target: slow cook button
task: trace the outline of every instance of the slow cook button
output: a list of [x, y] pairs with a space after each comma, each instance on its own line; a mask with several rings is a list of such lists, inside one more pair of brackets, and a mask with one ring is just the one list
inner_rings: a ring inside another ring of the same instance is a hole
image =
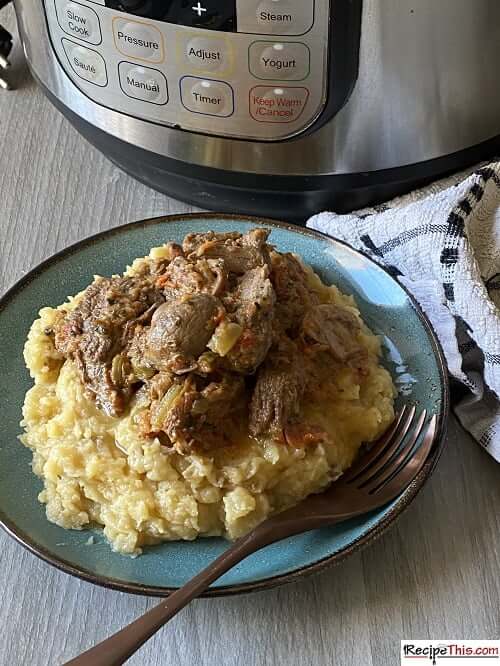
[[251, 73], [257, 78], [271, 80], [303, 80], [308, 76], [310, 68], [310, 50], [305, 44], [297, 42], [273, 42], [256, 41], [249, 48], [249, 64]]
[[234, 97], [232, 88], [227, 83], [220, 81], [208, 79], [201, 79], [197, 77], [185, 76], [180, 80], [181, 97], [182, 103], [186, 109], [192, 112], [207, 115], [223, 117], [227, 117], [232, 115], [234, 111]]
[[108, 82], [105, 62], [101, 55], [95, 51], [67, 39], [63, 37], [62, 44], [70, 65], [75, 73], [81, 78], [100, 87], [105, 87]]
[[121, 62], [119, 65], [119, 79], [122, 90], [127, 96], [147, 102], [159, 105], [165, 105], [168, 101], [168, 90], [167, 81], [163, 73], [155, 69], [137, 65], [127, 62]]
[[66, 33], [92, 44], [97, 45], [101, 43], [102, 39], [99, 18], [96, 12], [91, 8], [80, 4], [76, 2], [69, 2], [66, 0], [56, 0], [56, 10], [58, 21], [61, 27]]
[[113, 19], [113, 29], [115, 45], [118, 51], [124, 55], [140, 60], [148, 61], [154, 63], [159, 63], [163, 61], [164, 57], [163, 37], [159, 30], [154, 26], [150, 24], [138, 21], [128, 20], [117, 17]]
[[287, 87], [281, 86], [277, 87], [257, 86], [250, 91], [250, 114], [256, 121], [272, 123], [290, 123], [299, 119], [303, 112], [307, 103], [309, 96], [309, 90], [304, 87]]
[[195, 36], [188, 36], [187, 38], [181, 34], [182, 41], [180, 47], [183, 58], [183, 64], [201, 71], [216, 72], [227, 72], [230, 68], [232, 64], [229, 44], [223, 39], [209, 37]]

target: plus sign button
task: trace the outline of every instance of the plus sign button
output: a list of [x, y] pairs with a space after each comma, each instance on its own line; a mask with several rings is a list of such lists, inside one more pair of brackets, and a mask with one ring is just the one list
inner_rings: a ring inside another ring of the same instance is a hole
[[236, 32], [236, 0], [174, 0], [170, 3], [170, 7], [166, 12], [165, 21], [187, 26], [221, 31]]

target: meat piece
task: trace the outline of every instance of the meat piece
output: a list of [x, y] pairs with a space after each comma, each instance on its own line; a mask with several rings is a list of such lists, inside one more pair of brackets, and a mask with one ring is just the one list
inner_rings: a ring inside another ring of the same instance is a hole
[[185, 238], [183, 248], [189, 258], [200, 257], [206, 257], [214, 259], [223, 259], [225, 268], [228, 272], [240, 275], [257, 267], [267, 265], [269, 261], [269, 248], [266, 242], [269, 234], [266, 229], [254, 229], [244, 235], [236, 234], [218, 234], [211, 232], [204, 234], [191, 234]]
[[319, 303], [319, 297], [309, 285], [306, 272], [298, 260], [291, 254], [283, 254], [271, 252], [271, 280], [277, 296], [276, 319], [283, 330], [293, 332], [299, 327], [306, 311], [312, 306]]
[[155, 312], [152, 318], [151, 326], [144, 339], [143, 348], [143, 354], [146, 362], [160, 370], [184, 371], [192, 367], [195, 360], [203, 352], [219, 321], [222, 309], [220, 303], [215, 297], [204, 294], [199, 294], [175, 301], [170, 301], [160, 306]]
[[242, 398], [244, 394], [244, 379], [234, 375], [226, 375], [216, 382], [211, 382], [204, 386], [197, 386], [197, 379], [191, 375], [181, 382], [176, 380], [161, 399], [154, 402], [151, 407], [151, 434], [157, 436], [159, 432], [164, 432], [173, 448], [182, 454], [187, 454], [198, 448], [206, 448], [225, 445], [227, 418], [242, 408]]
[[226, 357], [226, 363], [231, 370], [244, 374], [252, 374], [264, 360], [272, 344], [275, 297], [274, 289], [269, 278], [269, 272], [267, 266], [252, 269], [245, 273], [240, 280], [234, 297], [237, 307], [233, 314], [234, 320], [244, 330], [238, 340]]
[[300, 403], [305, 391], [307, 379], [307, 372], [304, 361], [301, 357], [296, 345], [290, 340], [286, 338], [281, 338], [278, 346], [272, 349], [267, 360], [259, 370], [257, 376], [257, 380], [250, 405], [249, 420], [249, 430], [252, 435], [257, 436], [268, 432], [275, 435], [281, 435], [284, 427], [299, 415]]
[[117, 277], [113, 278], [101, 278], [88, 287], [81, 301], [76, 308], [63, 316], [57, 323], [55, 329], [55, 348], [66, 357], [75, 361], [81, 378], [86, 388], [95, 398], [97, 403], [107, 414], [116, 416], [123, 412], [131, 392], [130, 387], [134, 381], [134, 377], [123, 353], [129, 343], [136, 325], [147, 320], [163, 301], [161, 294], [150, 280], [128, 277]]
[[346, 309], [333, 304], [322, 304], [312, 308], [305, 314], [302, 324], [301, 334], [305, 344], [312, 351], [326, 351], [337, 361], [344, 363], [352, 363], [358, 366], [366, 361], [367, 353], [364, 347], [360, 344], [358, 335], [361, 331], [361, 326], [359, 321], [353, 313]]
[[182, 256], [176, 256], [169, 264], [161, 275], [156, 279], [156, 285], [161, 289], [166, 300], [175, 300], [184, 295], [200, 293], [205, 293], [218, 296], [224, 291], [227, 281], [227, 276], [223, 261], [219, 259], [201, 259], [194, 261], [188, 260]]

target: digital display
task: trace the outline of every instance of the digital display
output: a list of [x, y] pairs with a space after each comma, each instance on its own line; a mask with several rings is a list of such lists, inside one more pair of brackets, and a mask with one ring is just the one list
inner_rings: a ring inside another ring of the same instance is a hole
[[106, 6], [120, 12], [125, 12], [136, 16], [174, 24], [221, 31], [235, 32], [237, 28], [236, 21], [236, 0], [105, 0]]

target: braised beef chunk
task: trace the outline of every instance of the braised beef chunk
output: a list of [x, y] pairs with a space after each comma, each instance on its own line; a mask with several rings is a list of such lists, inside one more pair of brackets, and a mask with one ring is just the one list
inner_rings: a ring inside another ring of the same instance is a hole
[[153, 315], [150, 328], [147, 332], [144, 342], [144, 357], [148, 364], [160, 370], [184, 371], [191, 366], [204, 350], [217, 325], [221, 310], [221, 306], [216, 298], [207, 294], [198, 294], [175, 301], [170, 301], [160, 306]]
[[153, 400], [151, 407], [149, 426], [153, 434], [160, 432], [165, 433], [174, 449], [181, 453], [188, 453], [193, 447], [208, 448], [212, 446], [221, 446], [226, 443], [220, 424], [244, 406], [242, 399], [245, 387], [243, 378], [235, 375], [226, 375], [218, 381], [205, 382], [192, 374], [182, 379], [176, 379], [160, 399]]
[[243, 275], [239, 281], [235, 294], [236, 308], [233, 314], [234, 320], [242, 329], [242, 333], [238, 340], [227, 356], [227, 363], [232, 370], [245, 374], [252, 374], [264, 360], [270, 348], [272, 342], [275, 299], [275, 293], [268, 276], [269, 272], [267, 267], [258, 267], [250, 270]]
[[97, 406], [109, 415], [121, 415], [136, 392], [137, 421], [145, 437], [157, 437], [162, 444], [184, 455], [200, 449], [227, 445], [242, 426], [254, 437], [274, 437], [295, 447], [318, 444], [326, 435], [318, 425], [306, 423], [302, 414], [304, 394], [320, 399], [322, 389], [340, 363], [362, 374], [367, 366], [367, 352], [360, 342], [361, 324], [347, 308], [322, 303], [303, 265], [291, 254], [281, 254], [268, 244], [269, 231], [255, 228], [247, 233], [204, 233], [187, 235], [182, 246], [170, 243], [154, 256], [134, 265], [134, 277], [100, 278], [88, 288], [75, 310], [63, 314], [54, 328], [56, 349], [75, 363], [86, 390], [95, 398]]
[[156, 285], [161, 289], [166, 300], [175, 300], [185, 295], [204, 293], [218, 295], [222, 293], [226, 285], [227, 278], [225, 266], [222, 260], [212, 259], [200, 259], [192, 262], [181, 256], [176, 256], [168, 265], [156, 281]]
[[133, 334], [134, 325], [147, 320], [149, 316], [163, 301], [161, 293], [150, 281], [129, 277], [117, 277], [113, 278], [100, 278], [87, 289], [79, 305], [60, 319], [55, 328], [55, 341], [56, 349], [76, 362], [82, 381], [89, 392], [94, 395], [97, 403], [109, 415], [119, 415], [123, 410], [130, 393], [130, 386], [134, 381], [132, 372], [123, 353]]
[[267, 265], [269, 260], [269, 251], [266, 243], [269, 233], [262, 229], [255, 229], [244, 235], [236, 234], [218, 234], [211, 232], [207, 234], [191, 234], [184, 240], [183, 249], [189, 258], [202, 257], [223, 260], [228, 272], [242, 275], [247, 271], [257, 267]]
[[359, 334], [361, 330], [360, 322], [352, 312], [333, 304], [322, 304], [309, 309], [303, 319], [301, 332], [304, 341], [313, 351], [328, 352], [337, 361], [344, 363], [354, 362], [358, 364], [365, 359], [367, 352], [361, 345], [359, 341]]
[[296, 345], [286, 337], [282, 337], [278, 345], [271, 350], [269, 357], [258, 371], [256, 383], [250, 406], [249, 419], [249, 428], [251, 435], [258, 436], [267, 432], [278, 434], [282, 432], [284, 427], [299, 414], [301, 401], [306, 387], [307, 371], [303, 360]]
[[319, 303], [319, 298], [312, 288], [308, 284], [306, 272], [297, 259], [291, 254], [283, 254], [273, 251], [271, 255], [271, 280], [275, 290], [277, 299], [276, 318], [282, 328], [286, 331], [291, 331], [299, 327], [306, 311], [312, 306]]

